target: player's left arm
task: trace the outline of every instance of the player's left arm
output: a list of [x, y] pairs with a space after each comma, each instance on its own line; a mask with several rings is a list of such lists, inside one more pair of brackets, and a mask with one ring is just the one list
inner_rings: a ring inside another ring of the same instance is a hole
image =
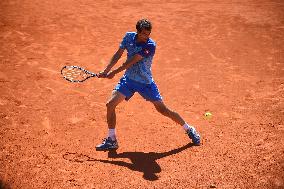
[[118, 73], [129, 68], [136, 63], [140, 61], [144, 58], [143, 56], [139, 54], [135, 54], [132, 58], [129, 59], [119, 67], [116, 69], [108, 73], [107, 78], [111, 79]]

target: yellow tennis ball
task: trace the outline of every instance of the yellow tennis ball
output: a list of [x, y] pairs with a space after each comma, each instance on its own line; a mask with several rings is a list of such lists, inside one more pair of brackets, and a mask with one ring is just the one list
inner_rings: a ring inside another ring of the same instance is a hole
[[208, 119], [212, 118], [212, 114], [210, 112], [206, 112], [204, 115], [205, 118]]

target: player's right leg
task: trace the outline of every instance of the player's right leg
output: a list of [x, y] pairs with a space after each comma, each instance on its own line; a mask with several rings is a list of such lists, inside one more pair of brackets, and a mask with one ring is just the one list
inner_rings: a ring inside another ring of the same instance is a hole
[[127, 97], [118, 91], [117, 90], [113, 90], [111, 98], [110, 98], [106, 104], [107, 110], [107, 118], [108, 128], [111, 129], [115, 129], [116, 123], [116, 116], [115, 109], [117, 105], [123, 101], [123, 100]]
[[102, 143], [96, 146], [96, 150], [99, 151], [116, 150], [118, 147], [118, 143], [116, 139], [115, 133], [116, 119], [116, 114], [115, 109], [119, 103], [121, 103], [125, 98], [125, 96], [123, 94], [116, 90], [114, 90], [111, 97], [108, 101], [106, 105], [107, 107], [107, 122], [109, 130], [109, 132], [108, 137], [104, 138]]

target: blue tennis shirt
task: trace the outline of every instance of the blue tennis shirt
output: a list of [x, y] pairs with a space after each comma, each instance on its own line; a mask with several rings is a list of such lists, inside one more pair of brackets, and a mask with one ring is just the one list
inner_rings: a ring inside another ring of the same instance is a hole
[[143, 43], [140, 43], [136, 42], [137, 37], [137, 33], [135, 32], [127, 32], [124, 37], [120, 45], [120, 48], [128, 50], [127, 51], [127, 59], [129, 59], [135, 55], [136, 54], [140, 54], [143, 58], [142, 60], [136, 63], [126, 70], [125, 74], [123, 75], [130, 79], [138, 82], [146, 84], [150, 84], [154, 81], [152, 75], [151, 67], [154, 54], [155, 54], [156, 44], [150, 37], [147, 42]]

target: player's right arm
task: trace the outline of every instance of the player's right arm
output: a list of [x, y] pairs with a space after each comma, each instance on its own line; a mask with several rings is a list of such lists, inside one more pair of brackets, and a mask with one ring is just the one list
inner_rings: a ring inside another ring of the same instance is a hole
[[100, 78], [104, 78], [106, 77], [108, 73], [111, 69], [118, 61], [121, 57], [124, 52], [125, 49], [123, 48], [119, 48], [116, 52], [112, 57], [109, 63], [103, 71], [99, 72], [98, 77]]

